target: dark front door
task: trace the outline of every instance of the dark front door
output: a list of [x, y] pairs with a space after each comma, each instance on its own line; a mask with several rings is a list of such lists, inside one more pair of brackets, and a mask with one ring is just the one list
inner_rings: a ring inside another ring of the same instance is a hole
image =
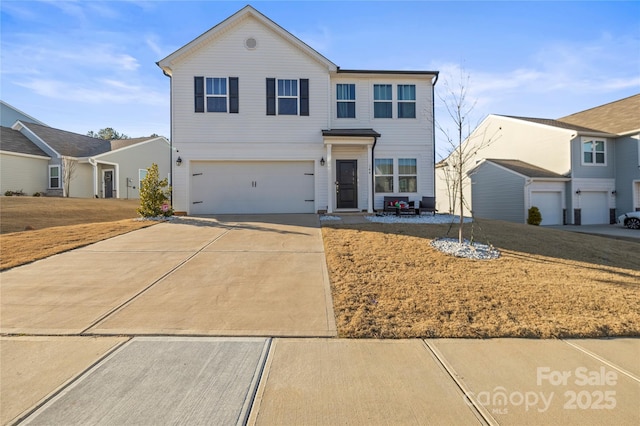
[[336, 160], [336, 173], [337, 177], [336, 188], [337, 208], [358, 208], [357, 195], [357, 160]]
[[104, 172], [104, 182], [105, 188], [104, 197], [107, 198], [112, 198], [113, 196], [113, 171], [109, 170]]

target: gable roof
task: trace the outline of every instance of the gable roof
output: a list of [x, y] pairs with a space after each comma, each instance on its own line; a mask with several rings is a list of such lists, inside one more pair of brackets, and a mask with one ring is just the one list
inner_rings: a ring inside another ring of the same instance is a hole
[[36, 145], [20, 132], [7, 127], [1, 126], [0, 129], [0, 150], [11, 152], [45, 157], [49, 158], [49, 156]]
[[2, 126], [10, 126], [14, 124], [18, 120], [25, 122], [30, 122], [43, 125], [47, 125], [46, 124], [26, 113], [11, 105], [4, 101], [0, 100], [0, 115]]
[[585, 127], [561, 121], [552, 119], [541, 118], [525, 117], [505, 115], [501, 115], [495, 114], [498, 116], [510, 118], [525, 121], [531, 122], [548, 126], [585, 133], [599, 133], [597, 134], [608, 133], [601, 130], [597, 130], [592, 128]]
[[563, 117], [559, 119], [560, 121], [582, 126], [587, 126], [611, 133], [619, 134], [625, 134], [640, 130], [640, 93], [626, 98]]
[[172, 63], [181, 57], [211, 41], [217, 36], [244, 19], [251, 16], [312, 58], [325, 66], [332, 71], [336, 71], [338, 67], [334, 63], [270, 19], [248, 4], [243, 8], [196, 38], [182, 47], [156, 63], [163, 71], [166, 75], [171, 76], [172, 71], [171, 68]]
[[484, 161], [493, 163], [508, 169], [526, 177], [533, 178], [558, 179], [567, 179], [567, 177], [551, 171], [520, 160], [506, 159], [487, 159]]
[[163, 137], [158, 136], [112, 140], [107, 140], [91, 137], [32, 123], [23, 123], [19, 123], [40, 139], [52, 149], [60, 155], [78, 158], [95, 156], [156, 139], [160, 139]]

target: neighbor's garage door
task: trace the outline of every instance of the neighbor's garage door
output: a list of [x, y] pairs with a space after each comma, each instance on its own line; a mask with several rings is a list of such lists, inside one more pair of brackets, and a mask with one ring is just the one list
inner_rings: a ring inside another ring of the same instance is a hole
[[265, 213], [315, 213], [314, 192], [314, 162], [295, 161], [291, 162], [283, 161], [251, 161], [241, 162], [229, 161], [227, 162], [191, 162], [191, 192], [190, 196], [191, 214], [242, 214]]
[[561, 192], [549, 191], [537, 191], [531, 193], [531, 206], [536, 206], [540, 210], [542, 218], [541, 225], [563, 225]]
[[580, 196], [581, 216], [581, 225], [598, 224], [609, 224], [609, 212], [607, 192], [582, 191]]

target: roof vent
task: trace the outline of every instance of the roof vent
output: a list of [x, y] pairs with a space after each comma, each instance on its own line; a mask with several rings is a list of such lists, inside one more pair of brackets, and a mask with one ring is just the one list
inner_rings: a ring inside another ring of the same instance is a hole
[[245, 47], [250, 50], [254, 50], [257, 46], [257, 41], [254, 37], [250, 37], [245, 40]]

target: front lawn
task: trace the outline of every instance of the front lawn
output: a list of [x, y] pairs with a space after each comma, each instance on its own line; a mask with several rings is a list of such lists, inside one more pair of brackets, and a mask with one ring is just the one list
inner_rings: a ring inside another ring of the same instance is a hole
[[[564, 337], [640, 336], [640, 244], [601, 237], [496, 221], [482, 221], [473, 227], [475, 239], [493, 244], [503, 254], [498, 260], [474, 261], [445, 255], [429, 245], [430, 240], [447, 235], [448, 225], [416, 224], [375, 224], [341, 225], [324, 223], [322, 229], [332, 289], [339, 336], [363, 338], [472, 337], [476, 338], [509, 337], [559, 338]], [[456, 235], [455, 228], [448, 233], [452, 237]]]

